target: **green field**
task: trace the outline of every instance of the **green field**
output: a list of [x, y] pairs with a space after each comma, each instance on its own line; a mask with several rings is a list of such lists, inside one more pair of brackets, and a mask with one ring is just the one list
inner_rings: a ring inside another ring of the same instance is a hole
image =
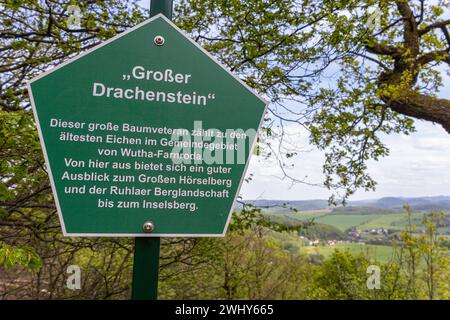
[[[299, 252], [307, 255], [318, 254], [322, 255], [326, 257], [333, 253], [336, 249], [347, 251], [353, 254], [358, 254], [362, 253], [373, 259], [383, 262], [387, 262], [392, 259], [395, 249], [391, 246], [358, 243], [354, 242], [344, 242], [334, 245], [327, 245], [325, 239], [334, 239], [339, 240], [335, 231], [324, 226], [332, 226], [343, 232], [352, 227], [356, 227], [360, 231], [383, 228], [393, 231], [398, 232], [404, 229], [408, 223], [408, 217], [406, 213], [395, 211], [384, 210], [385, 213], [379, 213], [382, 211], [377, 210], [371, 215], [367, 208], [362, 208], [360, 212], [357, 208], [353, 208], [347, 212], [342, 208], [334, 213], [331, 209], [295, 212], [271, 213], [266, 213], [270, 218], [279, 223], [283, 223], [287, 225], [292, 225], [300, 222], [313, 221], [317, 224], [310, 226], [306, 226], [312, 230], [316, 226], [321, 228], [315, 233], [311, 233], [303, 232], [302, 235], [309, 239], [320, 239], [320, 245], [316, 246], [309, 246], [309, 240], [301, 240], [297, 233], [274, 235], [283, 245], [287, 249], [293, 252]], [[421, 222], [424, 214], [423, 212], [412, 213], [411, 222], [420, 227]], [[386, 237], [386, 236], [363, 234], [359, 241], [364, 242]]]
[[[371, 219], [367, 222], [363, 224], [357, 227], [363, 230], [381, 228], [399, 230], [403, 229], [407, 224], [407, 218], [406, 214], [400, 213], [396, 214], [391, 214], [376, 216], [371, 216]], [[423, 215], [422, 213], [413, 213], [412, 216], [413, 220], [416, 220], [417, 218], [421, 219]]]
[[363, 245], [355, 243], [339, 243], [334, 246], [304, 246], [300, 248], [300, 252], [304, 253], [308, 255], [315, 254], [319, 254], [327, 257], [331, 254], [336, 250], [348, 251], [354, 255], [362, 253], [368, 256], [381, 262], [387, 262], [391, 260], [394, 252], [394, 248], [390, 246], [372, 245]]
[[374, 217], [370, 215], [346, 215], [338, 214], [340, 215], [331, 214], [329, 215], [322, 216], [315, 220], [316, 222], [321, 223], [328, 224], [334, 226], [343, 231], [344, 231], [351, 227], [355, 226], [359, 226], [363, 224], [367, 223]]
[[[300, 221], [310, 221], [312, 220], [317, 223], [321, 223], [331, 225], [343, 231], [355, 226], [360, 230], [365, 230], [381, 228], [396, 230], [404, 229], [407, 223], [407, 217], [405, 213], [371, 214], [347, 214], [343, 213], [335, 214], [328, 211], [307, 211], [305, 212], [274, 214], [267, 214], [274, 217], [276, 217], [278, 222], [282, 221], [283, 218], [292, 222], [297, 220]], [[419, 224], [423, 216], [423, 213], [412, 213], [412, 223]]]
[[328, 210], [324, 210], [320, 211], [307, 211], [292, 213], [286, 213], [283, 215], [291, 217], [298, 220], [302, 221], [315, 219], [315, 220], [323, 216], [325, 216], [329, 214], [331, 212]]

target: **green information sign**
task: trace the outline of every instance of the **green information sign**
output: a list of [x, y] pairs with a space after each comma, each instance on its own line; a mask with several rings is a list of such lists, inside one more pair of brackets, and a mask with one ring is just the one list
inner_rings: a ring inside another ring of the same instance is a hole
[[234, 201], [238, 193], [267, 103], [231, 74], [163, 15], [158, 15], [30, 81], [29, 89], [54, 195], [64, 234], [70, 236], [220, 236], [225, 234]]

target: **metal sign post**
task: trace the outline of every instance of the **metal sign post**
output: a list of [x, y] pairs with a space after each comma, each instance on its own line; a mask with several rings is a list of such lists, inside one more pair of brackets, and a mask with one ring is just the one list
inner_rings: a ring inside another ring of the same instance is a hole
[[[137, 237], [135, 239], [134, 256], [132, 286], [132, 300], [157, 300], [159, 267], [160, 247], [160, 237]], [[171, 20], [172, 16], [172, 0], [151, 0], [150, 5], [150, 17], [161, 13]], [[144, 225], [143, 230], [153, 231], [154, 225]]]
[[157, 300], [159, 264], [160, 244], [160, 237], [142, 238], [135, 238], [134, 258], [132, 287], [132, 300]]

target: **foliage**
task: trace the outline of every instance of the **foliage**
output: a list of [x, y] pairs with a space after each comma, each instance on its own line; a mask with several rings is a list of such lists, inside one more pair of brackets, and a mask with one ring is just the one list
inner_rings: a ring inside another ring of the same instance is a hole
[[32, 249], [20, 248], [16, 248], [9, 246], [0, 244], [0, 266], [4, 266], [8, 268], [15, 266], [22, 266], [28, 268], [32, 270], [38, 270], [42, 267], [42, 262], [39, 257]]
[[[279, 161], [283, 169], [296, 150], [283, 153], [270, 148], [277, 125], [282, 131], [285, 125], [300, 125], [308, 130], [311, 142], [326, 153], [323, 169], [326, 176], [324, 186], [342, 193], [343, 200], [360, 188], [373, 189], [376, 183], [367, 173], [367, 161], [380, 159], [390, 153], [381, 139], [383, 134], [408, 133], [414, 131], [412, 117], [438, 122], [448, 130], [446, 108], [448, 101], [435, 97], [442, 85], [440, 70], [434, 66], [448, 64], [448, 21], [441, 20], [449, 1], [440, 1], [439, 8], [430, 2], [398, 0], [367, 1], [347, 0], [261, 1], [184, 0], [176, 2], [175, 22], [248, 84], [272, 102], [262, 135], [268, 142], [262, 155], [284, 157]], [[0, 0], [0, 218], [0, 297], [5, 298], [125, 298], [129, 297], [132, 251], [130, 239], [67, 239], [62, 236], [32, 115], [25, 82], [45, 70], [142, 21], [148, 15], [134, 0], [80, 1]], [[362, 277], [369, 258], [338, 252], [323, 262], [309, 263], [307, 257], [293, 254], [268, 235], [268, 228], [279, 232], [292, 231], [292, 227], [267, 220], [251, 208], [234, 217], [229, 236], [223, 239], [167, 239], [163, 242], [161, 258], [161, 296], [171, 298], [221, 297], [226, 298], [374, 298], [374, 292], [364, 292]], [[435, 216], [423, 221], [427, 231], [418, 238], [410, 225], [403, 235], [396, 261], [382, 267], [386, 272], [386, 288], [376, 296], [387, 298], [448, 298], [448, 262], [438, 235]], [[72, 292], [65, 287], [67, 265], [78, 264], [83, 267], [83, 290]], [[70, 5], [77, 5], [81, 10], [79, 27], [68, 24]], [[374, 28], [366, 26], [376, 8], [381, 11], [380, 24]], [[340, 283], [326, 281], [339, 277]], [[320, 80], [331, 78], [326, 86]], [[319, 276], [309, 277], [317, 271]]]
[[[447, 248], [442, 246], [442, 240], [435, 232], [440, 223], [441, 214], [430, 213], [424, 217], [426, 229], [423, 234], [409, 233], [414, 227], [405, 227], [404, 235], [397, 243], [390, 258], [383, 261], [377, 260], [369, 251], [356, 253], [341, 249], [335, 249], [325, 257], [315, 254], [305, 255], [303, 250], [295, 249], [295, 235], [292, 231], [280, 233], [254, 225], [246, 230], [232, 231], [223, 239], [201, 239], [209, 244], [201, 249], [216, 253], [209, 261], [194, 269], [184, 264], [175, 264], [164, 270], [163, 274], [170, 273], [169, 277], [163, 276], [161, 292], [164, 298], [196, 299], [203, 298], [242, 299], [429, 299], [448, 299], [449, 254]], [[368, 266], [376, 266], [380, 268], [380, 289], [371, 289], [367, 288]], [[415, 271], [411, 272], [411, 263], [415, 263]]]
[[448, 278], [450, 275], [449, 252], [447, 247], [443, 245], [444, 239], [437, 231], [442, 224], [444, 213], [432, 212], [423, 216], [422, 224], [425, 229], [417, 235], [417, 226], [411, 222], [412, 213], [409, 207], [405, 206], [406, 211], [410, 222], [405, 228], [400, 237], [401, 243], [398, 254], [401, 268], [404, 267], [404, 273], [407, 280], [406, 288], [413, 299], [448, 299], [449, 295], [449, 287]]
[[[244, 232], [230, 232], [225, 239], [204, 239], [200, 241], [210, 243], [208, 250], [214, 250], [216, 256], [203, 265], [194, 272], [190, 272], [189, 267], [182, 265], [173, 265], [171, 269], [162, 270], [161, 298], [194, 299], [287, 299], [300, 298], [307, 289], [307, 280], [311, 267], [304, 258], [292, 254], [271, 238], [266, 236], [267, 231], [257, 228], [258, 230], [251, 229]], [[171, 276], [167, 277], [168, 272]]]
[[315, 223], [302, 230], [299, 234], [306, 237], [310, 239], [336, 240], [343, 240], [348, 239], [344, 232], [340, 230], [336, 227], [332, 225], [325, 224], [319, 223]]
[[[34, 122], [25, 82], [43, 71], [143, 20], [143, 11], [131, 1], [36, 1], [16, 1], [2, 0], [0, 4], [0, 101], [0, 232], [1, 256], [0, 270], [2, 287], [0, 296], [4, 298], [61, 298], [74, 296], [73, 292], [65, 289], [66, 268], [85, 255], [90, 267], [83, 270], [86, 276], [84, 285], [93, 290], [84, 292], [78, 296], [101, 298], [113, 297], [115, 293], [129, 290], [129, 280], [123, 281], [119, 273], [125, 269], [119, 267], [119, 262], [131, 262], [120, 248], [125, 247], [130, 256], [129, 240], [97, 239], [64, 239], [62, 235]], [[80, 26], [69, 26], [70, 6], [75, 4], [81, 9]], [[29, 268], [31, 272], [23, 271], [17, 278], [17, 268], [21, 266]], [[111, 277], [119, 272], [116, 278]]]
[[314, 275], [317, 286], [317, 291], [314, 295], [322, 298], [331, 299], [341, 299], [348, 300], [361, 299], [367, 291], [366, 282], [366, 272], [369, 262], [367, 258], [363, 256], [353, 256], [349, 253], [336, 250], [329, 259], [326, 260], [321, 266], [318, 272]]
[[[263, 1], [258, 0], [238, 1], [211, 1], [183, 0], [176, 6], [175, 21], [224, 64], [272, 102], [265, 127], [271, 132], [282, 131], [279, 137], [283, 142], [285, 126], [299, 125], [309, 131], [311, 143], [326, 154], [323, 170], [325, 177], [324, 185], [337, 193], [329, 201], [334, 202], [349, 198], [357, 189], [373, 190], [377, 183], [368, 173], [367, 160], [379, 160], [390, 154], [382, 139], [383, 135], [399, 133], [408, 134], [414, 131], [412, 117], [439, 123], [447, 128], [450, 122], [450, 102], [435, 96], [443, 86], [440, 66], [450, 64], [448, 27], [450, 20], [445, 20], [445, 9], [450, 6], [450, 1], [429, 2], [418, 0], [390, 0], [374, 1], [347, 0]], [[269, 138], [268, 151], [263, 155], [275, 157], [283, 168], [288, 168], [290, 156], [300, 154], [302, 150], [290, 150], [281, 155], [281, 149], [273, 150]], [[284, 169], [285, 176], [295, 182], [306, 182], [288, 174]]]

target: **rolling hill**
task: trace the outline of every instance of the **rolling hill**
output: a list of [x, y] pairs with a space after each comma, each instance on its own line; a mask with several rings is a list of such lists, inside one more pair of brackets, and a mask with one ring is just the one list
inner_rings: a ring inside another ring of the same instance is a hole
[[450, 196], [434, 196], [432, 197], [387, 197], [370, 200], [366, 200], [350, 201], [346, 207], [336, 207], [330, 208], [327, 200], [320, 199], [308, 200], [246, 200], [245, 203], [253, 205], [260, 208], [264, 211], [276, 212], [297, 211], [305, 211], [329, 209], [338, 214], [345, 212], [348, 214], [377, 214], [398, 213], [404, 211], [403, 206], [406, 204], [410, 206], [413, 211], [430, 211], [434, 210], [441, 211], [450, 211]]

